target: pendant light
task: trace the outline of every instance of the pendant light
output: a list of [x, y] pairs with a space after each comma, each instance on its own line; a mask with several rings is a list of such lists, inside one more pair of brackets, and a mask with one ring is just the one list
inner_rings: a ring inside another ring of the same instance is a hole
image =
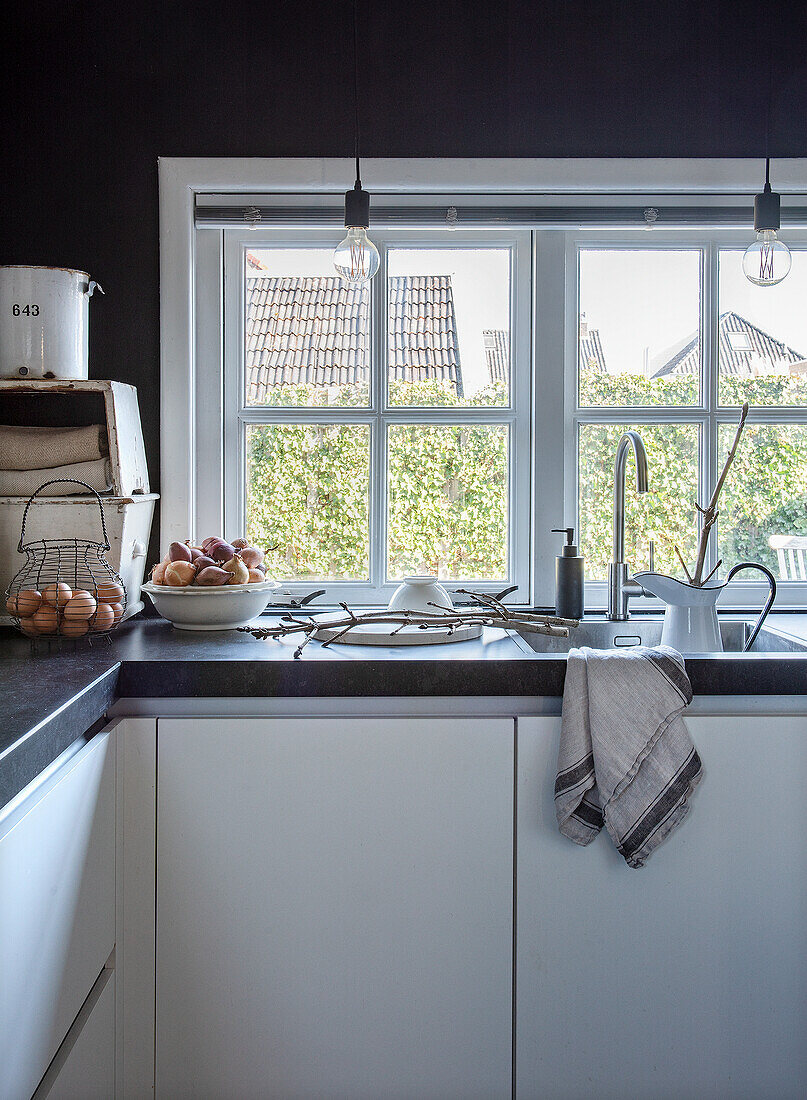
[[369, 220], [370, 196], [361, 186], [359, 142], [358, 58], [356, 0], [353, 0], [353, 56], [354, 82], [354, 138], [356, 177], [353, 189], [345, 192], [345, 218], [344, 223], [349, 232], [334, 251], [333, 258], [335, 269], [341, 277], [351, 284], [364, 284], [370, 281], [377, 272], [380, 260], [378, 251], [367, 235]]
[[777, 238], [777, 234], [780, 229], [780, 195], [772, 191], [770, 183], [770, 158], [766, 158], [766, 178], [763, 192], [756, 195], [754, 201], [754, 227], [757, 239], [745, 250], [742, 263], [744, 274], [749, 281], [758, 286], [772, 286], [781, 282], [789, 273], [791, 266], [791, 253], [786, 244]]
[[[743, 254], [742, 267], [744, 275], [752, 284], [763, 287], [778, 285], [790, 271], [792, 259], [788, 246], [777, 238], [780, 227], [780, 195], [772, 191], [770, 183], [770, 141], [773, 88], [773, 42], [777, 36], [766, 32], [768, 53], [767, 62], [767, 97], [765, 117], [765, 183], [763, 191], [754, 197], [754, 227], [756, 238]], [[770, 27], [760, 27], [764, 31], [771, 31]]]

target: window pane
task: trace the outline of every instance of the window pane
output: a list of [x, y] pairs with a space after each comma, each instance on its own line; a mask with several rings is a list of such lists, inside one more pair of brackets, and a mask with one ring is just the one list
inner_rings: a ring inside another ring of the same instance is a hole
[[394, 249], [388, 251], [388, 314], [389, 404], [401, 406], [508, 406], [511, 353], [510, 310], [510, 250], [503, 248]]
[[748, 282], [742, 271], [743, 252], [739, 250], [722, 250], [719, 255], [719, 403], [725, 405], [748, 403], [762, 405], [807, 405], [807, 313], [803, 307], [807, 293], [807, 251], [793, 251], [791, 271], [781, 284], [761, 288]]
[[408, 575], [431, 574], [441, 579], [506, 580], [508, 573], [508, 428], [502, 425], [391, 425], [388, 434], [389, 513], [388, 520], [388, 577], [396, 580]]
[[619, 249], [608, 250], [582, 249], [579, 254], [579, 335], [578, 346], [580, 406], [676, 405], [697, 403], [700, 390], [701, 360], [700, 314], [700, 254], [699, 250]]
[[657, 571], [684, 577], [674, 549], [678, 545], [688, 564], [693, 563], [697, 541], [696, 508], [698, 478], [699, 432], [698, 426], [686, 424], [583, 425], [579, 429], [579, 509], [580, 537], [587, 579], [604, 581], [612, 554], [613, 530], [612, 526], [614, 462], [617, 445], [624, 431], [631, 427], [639, 432], [645, 445], [648, 460], [649, 492], [638, 495], [635, 490], [635, 465], [631, 448], [626, 469], [625, 518], [625, 558], [633, 572], [649, 568], [649, 540], [655, 540], [655, 567]]
[[361, 580], [369, 578], [369, 490], [370, 430], [367, 425], [285, 424], [246, 427], [246, 535], [252, 543], [264, 548], [277, 547], [267, 553], [267, 569], [279, 580]]
[[[775, 536], [781, 545], [782, 539], [807, 536], [807, 426], [787, 424], [747, 424], [725, 483], [719, 506], [719, 553], [723, 561], [723, 573], [739, 561], [756, 561], [768, 566], [777, 577], [798, 579], [798, 559], [804, 560], [804, 553], [779, 556], [768, 540]], [[721, 470], [737, 428], [726, 424], [719, 427], [719, 466]], [[739, 575], [738, 580], [757, 580], [751, 571]], [[764, 288], [763, 293], [773, 288]]]
[[369, 399], [370, 359], [370, 287], [350, 285], [335, 274], [331, 250], [319, 248], [257, 248], [244, 250], [244, 327], [245, 405], [250, 406], [367, 406]]

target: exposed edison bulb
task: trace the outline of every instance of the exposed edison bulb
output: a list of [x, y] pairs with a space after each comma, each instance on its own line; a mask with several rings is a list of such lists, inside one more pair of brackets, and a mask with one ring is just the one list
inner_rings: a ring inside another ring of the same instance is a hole
[[756, 234], [756, 239], [745, 251], [742, 263], [744, 274], [749, 281], [758, 286], [772, 286], [781, 282], [789, 273], [792, 260], [790, 251], [786, 244], [778, 239], [776, 231], [772, 229], [761, 229]]
[[334, 251], [333, 257], [334, 265], [338, 273], [350, 283], [361, 284], [370, 281], [377, 272], [379, 265], [379, 253], [372, 241], [368, 238], [366, 229], [362, 227], [349, 227], [347, 235]]

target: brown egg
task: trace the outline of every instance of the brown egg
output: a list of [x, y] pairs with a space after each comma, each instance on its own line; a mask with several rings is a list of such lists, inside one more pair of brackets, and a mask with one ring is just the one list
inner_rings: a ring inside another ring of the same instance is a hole
[[19, 627], [24, 634], [30, 637], [36, 637], [39, 633], [32, 618], [21, 618], [19, 622]]
[[89, 625], [86, 620], [70, 619], [64, 618], [60, 624], [59, 633], [66, 637], [80, 637], [87, 633], [89, 629]]
[[72, 597], [72, 589], [64, 582], [50, 583], [42, 589], [42, 596], [45, 603], [54, 607], [63, 608]]
[[40, 592], [33, 590], [23, 590], [9, 597], [6, 602], [6, 608], [11, 614], [20, 616], [22, 618], [30, 618], [40, 607], [42, 600]]
[[96, 597], [98, 601], [102, 601], [107, 603], [116, 602], [120, 602], [124, 596], [124, 590], [122, 586], [113, 580], [102, 580], [97, 583], [96, 590]]
[[78, 590], [74, 592], [72, 597], [64, 607], [64, 618], [70, 620], [88, 620], [94, 613], [96, 609], [96, 601], [89, 591]]
[[33, 623], [38, 633], [43, 634], [51, 634], [56, 633], [59, 622], [59, 615], [56, 608], [44, 602], [33, 616]]
[[94, 616], [90, 624], [90, 629], [94, 632], [99, 632], [109, 630], [113, 625], [115, 620], [114, 613], [112, 606], [103, 602], [99, 602]]
[[114, 603], [110, 605], [113, 611], [115, 623], [119, 622], [122, 617], [124, 609], [122, 603]]

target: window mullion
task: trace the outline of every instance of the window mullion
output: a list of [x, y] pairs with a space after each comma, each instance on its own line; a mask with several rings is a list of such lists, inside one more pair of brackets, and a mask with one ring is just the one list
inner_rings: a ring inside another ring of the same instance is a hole
[[370, 497], [370, 586], [379, 591], [386, 578], [387, 508], [387, 462], [386, 427], [384, 412], [387, 402], [387, 363], [386, 359], [387, 339], [387, 245], [382, 241], [377, 241], [380, 259], [379, 269], [371, 287], [371, 405], [374, 413], [371, 438]]
[[[703, 250], [704, 271], [701, 315], [703, 354], [702, 374], [704, 391], [703, 401], [707, 414], [701, 441], [701, 452], [699, 482], [699, 502], [704, 508], [711, 497], [717, 475], [718, 426], [715, 411], [719, 402], [718, 277], [718, 256], [716, 243], [713, 239]], [[718, 559], [717, 552], [718, 534], [710, 538], [705, 561], [704, 576], [708, 576]], [[698, 512], [698, 530], [702, 530], [702, 516]]]

